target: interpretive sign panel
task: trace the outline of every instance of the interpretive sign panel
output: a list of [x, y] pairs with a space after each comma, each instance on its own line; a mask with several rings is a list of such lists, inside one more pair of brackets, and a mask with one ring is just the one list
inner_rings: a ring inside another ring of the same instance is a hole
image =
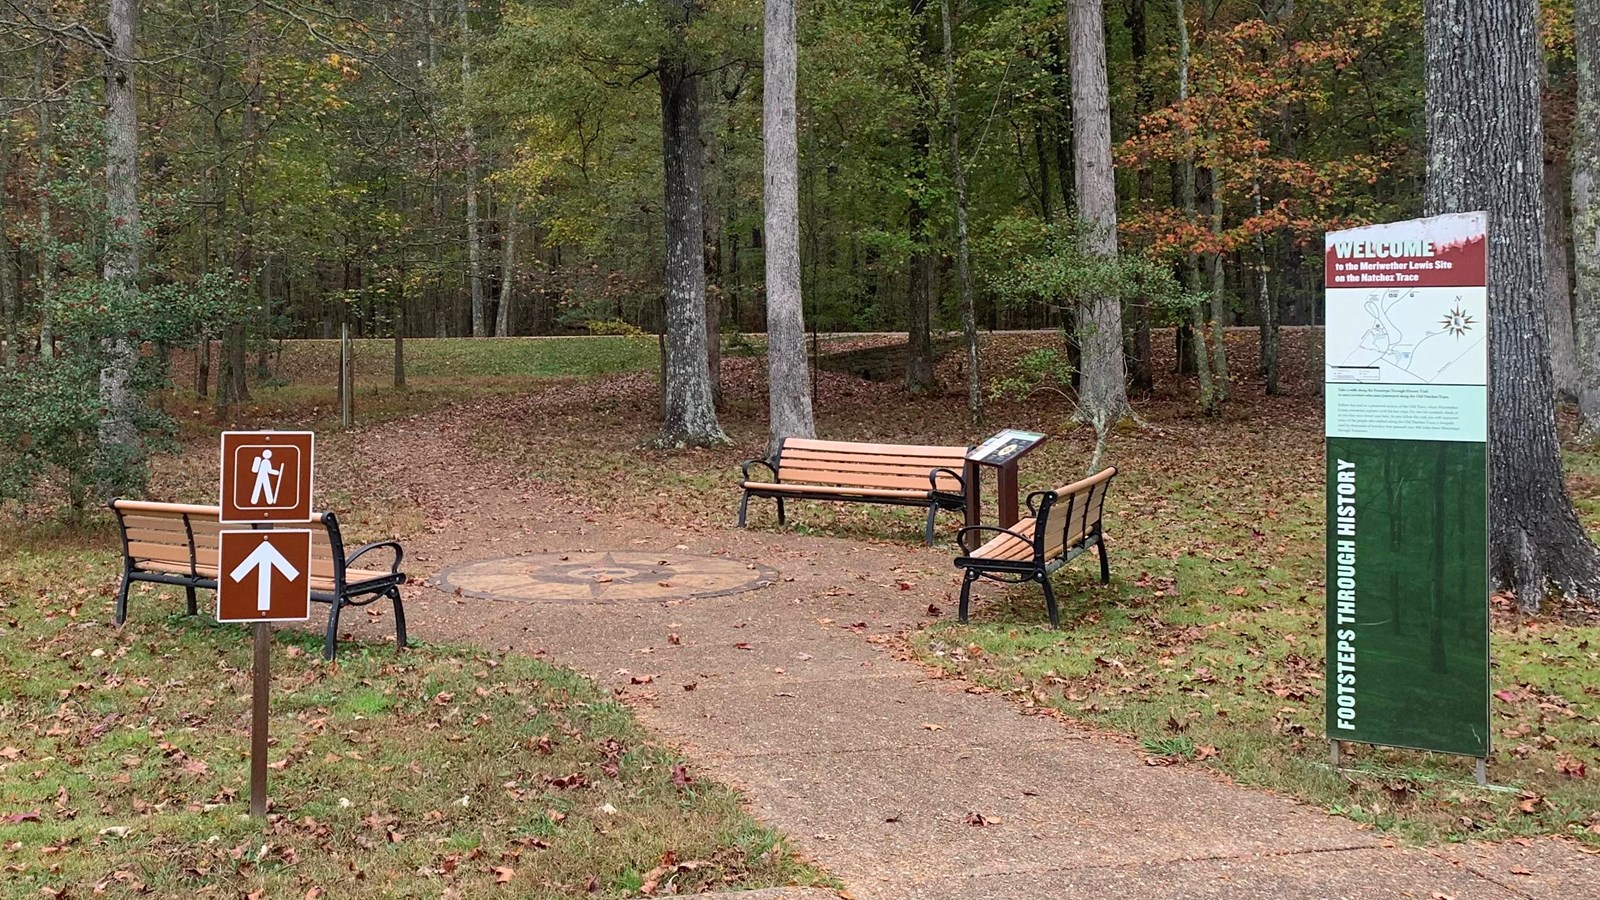
[[1325, 392], [1327, 465], [1327, 734], [1330, 740], [1363, 742], [1486, 757], [1489, 751], [1487, 452], [1487, 346], [1486, 233], [1484, 213], [1466, 213], [1332, 232], [1326, 236]]

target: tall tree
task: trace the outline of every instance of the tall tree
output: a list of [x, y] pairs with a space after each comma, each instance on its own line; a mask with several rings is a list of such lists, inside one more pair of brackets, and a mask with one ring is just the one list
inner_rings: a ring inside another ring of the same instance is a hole
[[505, 198], [506, 211], [502, 238], [503, 252], [500, 291], [494, 334], [498, 337], [509, 337], [515, 322], [512, 311], [515, 294], [515, 282], [517, 259], [517, 204], [513, 195]]
[[[1114, 261], [1117, 255], [1117, 205], [1111, 147], [1111, 124], [1106, 62], [1102, 0], [1070, 0], [1069, 15], [1073, 125], [1076, 147], [1074, 172], [1079, 215], [1084, 225], [1082, 240], [1084, 254]], [[1096, 468], [1112, 425], [1131, 413], [1127, 393], [1120, 296], [1101, 291], [1081, 301], [1075, 315], [1081, 358], [1077, 416], [1094, 427], [1098, 437], [1090, 469]]]
[[[106, 239], [101, 280], [105, 306], [124, 309], [138, 288], [142, 236], [139, 197], [137, 97], [135, 79], [138, 0], [110, 0], [108, 15], [108, 43], [104, 48], [106, 117], [105, 121]], [[132, 382], [138, 353], [134, 337], [119, 325], [116, 332], [102, 339], [99, 396], [103, 411], [98, 430], [101, 494], [110, 494], [122, 468], [139, 464], [144, 454], [135, 415], [139, 398]]]
[[764, 15], [763, 84], [763, 150], [769, 416], [769, 456], [775, 458], [785, 437], [812, 438], [815, 430], [805, 346], [799, 237], [799, 189], [797, 119], [797, 48], [795, 0], [766, 0]]
[[706, 309], [706, 284], [704, 264], [700, 83], [697, 63], [690, 55], [687, 33], [698, 13], [697, 0], [667, 0], [667, 29], [656, 70], [661, 100], [666, 250], [666, 322], [664, 368], [664, 423], [654, 444], [665, 447], [708, 446], [727, 442], [717, 419], [707, 360]]
[[1575, 331], [1577, 340], [1578, 401], [1582, 436], [1588, 443], [1600, 443], [1600, 0], [1575, 0], [1575, 36], [1578, 93], [1572, 161], [1572, 210], [1576, 265]]
[[974, 425], [981, 424], [983, 416], [983, 399], [968, 232], [968, 202], [965, 171], [961, 151], [950, 0], [941, 0], [941, 14], [945, 84], [946, 126], [948, 134], [951, 174], [955, 191], [957, 260], [963, 331], [967, 360], [969, 417]]
[[457, 0], [457, 12], [461, 46], [460, 67], [462, 88], [463, 134], [467, 159], [465, 193], [468, 264], [471, 304], [470, 311], [472, 336], [483, 337], [489, 334], [482, 271], [479, 208], [479, 146], [474, 125], [471, 104], [472, 69], [471, 65], [472, 35], [468, 14], [467, 0]]
[[4, 196], [4, 187], [12, 165], [12, 136], [11, 101], [0, 99], [0, 340], [4, 345], [0, 358], [0, 369], [12, 368], [17, 365], [19, 336], [17, 325], [20, 303], [16, 275], [15, 256], [9, 235], [6, 209], [9, 205]]
[[[908, 277], [908, 343], [904, 385], [913, 394], [929, 393], [934, 387], [934, 351], [930, 332], [937, 285], [937, 260], [931, 245], [928, 224], [929, 171], [931, 160], [931, 118], [935, 110], [934, 104], [923, 102], [918, 104], [910, 134], [912, 183], [909, 187], [910, 201], [907, 218], [908, 238], [912, 249], [907, 261]], [[931, 93], [925, 79], [928, 46], [927, 0], [909, 0], [915, 94], [926, 99]]]
[[[54, 201], [50, 184], [54, 180], [55, 151], [53, 110], [57, 43], [53, 35], [39, 39], [35, 73], [36, 94], [39, 100], [38, 113], [36, 192], [38, 230], [36, 245], [38, 276], [39, 355], [46, 360], [54, 356], [53, 302], [55, 294], [56, 240], [52, 223]], [[36, 14], [43, 27], [49, 28], [51, 3], [43, 2]]]
[[1600, 556], [1577, 516], [1565, 486], [1555, 422], [1546, 322], [1542, 142], [1538, 0], [1426, 0], [1424, 35], [1428, 153], [1426, 209], [1429, 214], [1487, 210], [1489, 227], [1488, 253], [1490, 328], [1490, 458], [1491, 574], [1501, 586], [1514, 590], [1523, 609], [1536, 612], [1549, 588], [1570, 596], [1600, 597]]

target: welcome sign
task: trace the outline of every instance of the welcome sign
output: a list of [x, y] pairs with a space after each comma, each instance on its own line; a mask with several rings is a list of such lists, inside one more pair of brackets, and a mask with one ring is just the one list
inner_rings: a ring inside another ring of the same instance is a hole
[[1327, 468], [1327, 735], [1330, 740], [1363, 742], [1486, 757], [1489, 753], [1487, 358], [1486, 230], [1484, 213], [1467, 213], [1332, 232], [1326, 236], [1325, 392]]

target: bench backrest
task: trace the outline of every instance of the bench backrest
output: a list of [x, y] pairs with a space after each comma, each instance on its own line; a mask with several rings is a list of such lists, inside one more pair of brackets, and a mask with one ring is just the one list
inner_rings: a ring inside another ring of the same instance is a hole
[[[221, 525], [218, 521], [219, 509], [215, 506], [138, 501], [117, 499], [111, 504], [122, 529], [126, 555], [136, 563], [151, 562], [167, 567], [182, 567], [184, 574], [209, 577], [216, 567], [219, 542], [218, 533], [223, 530], [247, 530], [249, 525]], [[324, 513], [305, 523], [284, 524], [277, 527], [310, 530], [312, 538], [311, 575], [318, 578], [334, 578], [335, 560], [345, 558], [342, 539], [334, 514]]]
[[961, 492], [962, 486], [956, 476], [947, 472], [938, 473], [936, 482], [930, 482], [930, 473], [936, 469], [947, 469], [957, 474], [962, 473], [967, 447], [875, 444], [788, 438], [781, 445], [778, 463], [779, 477], [783, 483], [812, 484], [822, 486], [928, 490], [935, 487], [942, 492]]
[[1040, 492], [1030, 496], [1030, 507], [1037, 503], [1036, 550], [1048, 559], [1100, 532], [1105, 499], [1117, 469], [1110, 467], [1079, 481], [1051, 491]]

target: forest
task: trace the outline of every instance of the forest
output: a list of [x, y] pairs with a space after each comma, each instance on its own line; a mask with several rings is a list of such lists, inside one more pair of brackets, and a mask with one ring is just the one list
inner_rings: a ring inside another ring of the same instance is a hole
[[[524, 0], [353, 2], [144, 0], [135, 50], [144, 287], [183, 304], [202, 326], [171, 341], [209, 336], [253, 348], [279, 337], [334, 337], [346, 323], [357, 336], [527, 335], [662, 327], [665, 213], [662, 200], [661, 47], [672, 30], [657, 3]], [[1424, 163], [1421, 0], [1298, 3], [1293, 0], [1115, 0], [1104, 11], [1122, 245], [1190, 275], [1209, 300], [1205, 317], [1224, 324], [1317, 323], [1321, 260], [1305, 248], [1330, 226], [1418, 214]], [[798, 43], [801, 274], [807, 326], [821, 330], [900, 330], [926, 314], [936, 330], [958, 320], [950, 131], [956, 129], [965, 179], [979, 327], [1051, 328], [1063, 324], [1059, 299], [1003, 278], [1021, 256], [1048, 252], [1050, 230], [1072, 228], [1074, 143], [1065, 3], [819, 0], [800, 9]], [[61, 340], [96, 293], [105, 241], [102, 5], [16, 0], [0, 16], [0, 75], [6, 83], [0, 161], [5, 187], [6, 347], [29, 350]], [[747, 0], [708, 0], [675, 36], [693, 69], [708, 303], [722, 331], [764, 332], [761, 177], [761, 5]], [[1574, 86], [1570, 9], [1548, 8], [1548, 167], [1562, 171]], [[1131, 333], [1185, 318], [1173, 305], [1130, 303]], [[1136, 384], [1150, 355], [1131, 340]], [[1181, 162], [1194, 160], [1196, 179], [1186, 199]], [[248, 388], [238, 377], [218, 390], [223, 401]]]
[[[804, 330], [906, 332], [906, 388], [932, 392], [936, 336], [961, 326], [967, 335], [969, 402], [975, 420], [981, 406], [976, 330], [1060, 329], [1064, 352], [1035, 359], [1037, 378], [1069, 378], [1083, 420], [1104, 436], [1153, 380], [1153, 333], [1176, 343], [1177, 366], [1198, 376], [1200, 409], [1222, 415], [1233, 383], [1223, 330], [1258, 327], [1261, 381], [1276, 394], [1280, 326], [1320, 324], [1323, 232], [1461, 206], [1450, 189], [1425, 205], [1435, 180], [1471, 152], [1495, 166], [1538, 167], [1538, 272], [1513, 289], [1541, 338], [1526, 348], [1555, 399], [1578, 401], [1588, 431], [1600, 415], [1600, 256], [1594, 220], [1597, 5], [1587, 0], [1509, 0], [1475, 12], [1524, 32], [1540, 92], [1496, 134], [1444, 129], [1474, 111], [1464, 102], [1434, 116], [1445, 86], [1488, 78], [1487, 61], [1445, 46], [1426, 67], [1429, 25], [1462, 13], [1451, 0], [1151, 0], [991, 2], [987, 0], [818, 0], [798, 6], [737, 0], [354, 0], [112, 0], [109, 4], [8, 0], [0, 8], [0, 185], [0, 297], [5, 435], [22, 451], [0, 488], [16, 497], [42, 445], [82, 476], [75, 497], [137, 479], [141, 433], [161, 425], [142, 397], [165, 380], [174, 350], [197, 357], [185, 386], [226, 416], [272, 373], [271, 356], [284, 339], [348, 336], [394, 340], [396, 384], [403, 383], [405, 337], [661, 334], [666, 444], [715, 442], [716, 361], [724, 344], [771, 332], [775, 368]], [[768, 312], [792, 300], [801, 309], [769, 329]]]

